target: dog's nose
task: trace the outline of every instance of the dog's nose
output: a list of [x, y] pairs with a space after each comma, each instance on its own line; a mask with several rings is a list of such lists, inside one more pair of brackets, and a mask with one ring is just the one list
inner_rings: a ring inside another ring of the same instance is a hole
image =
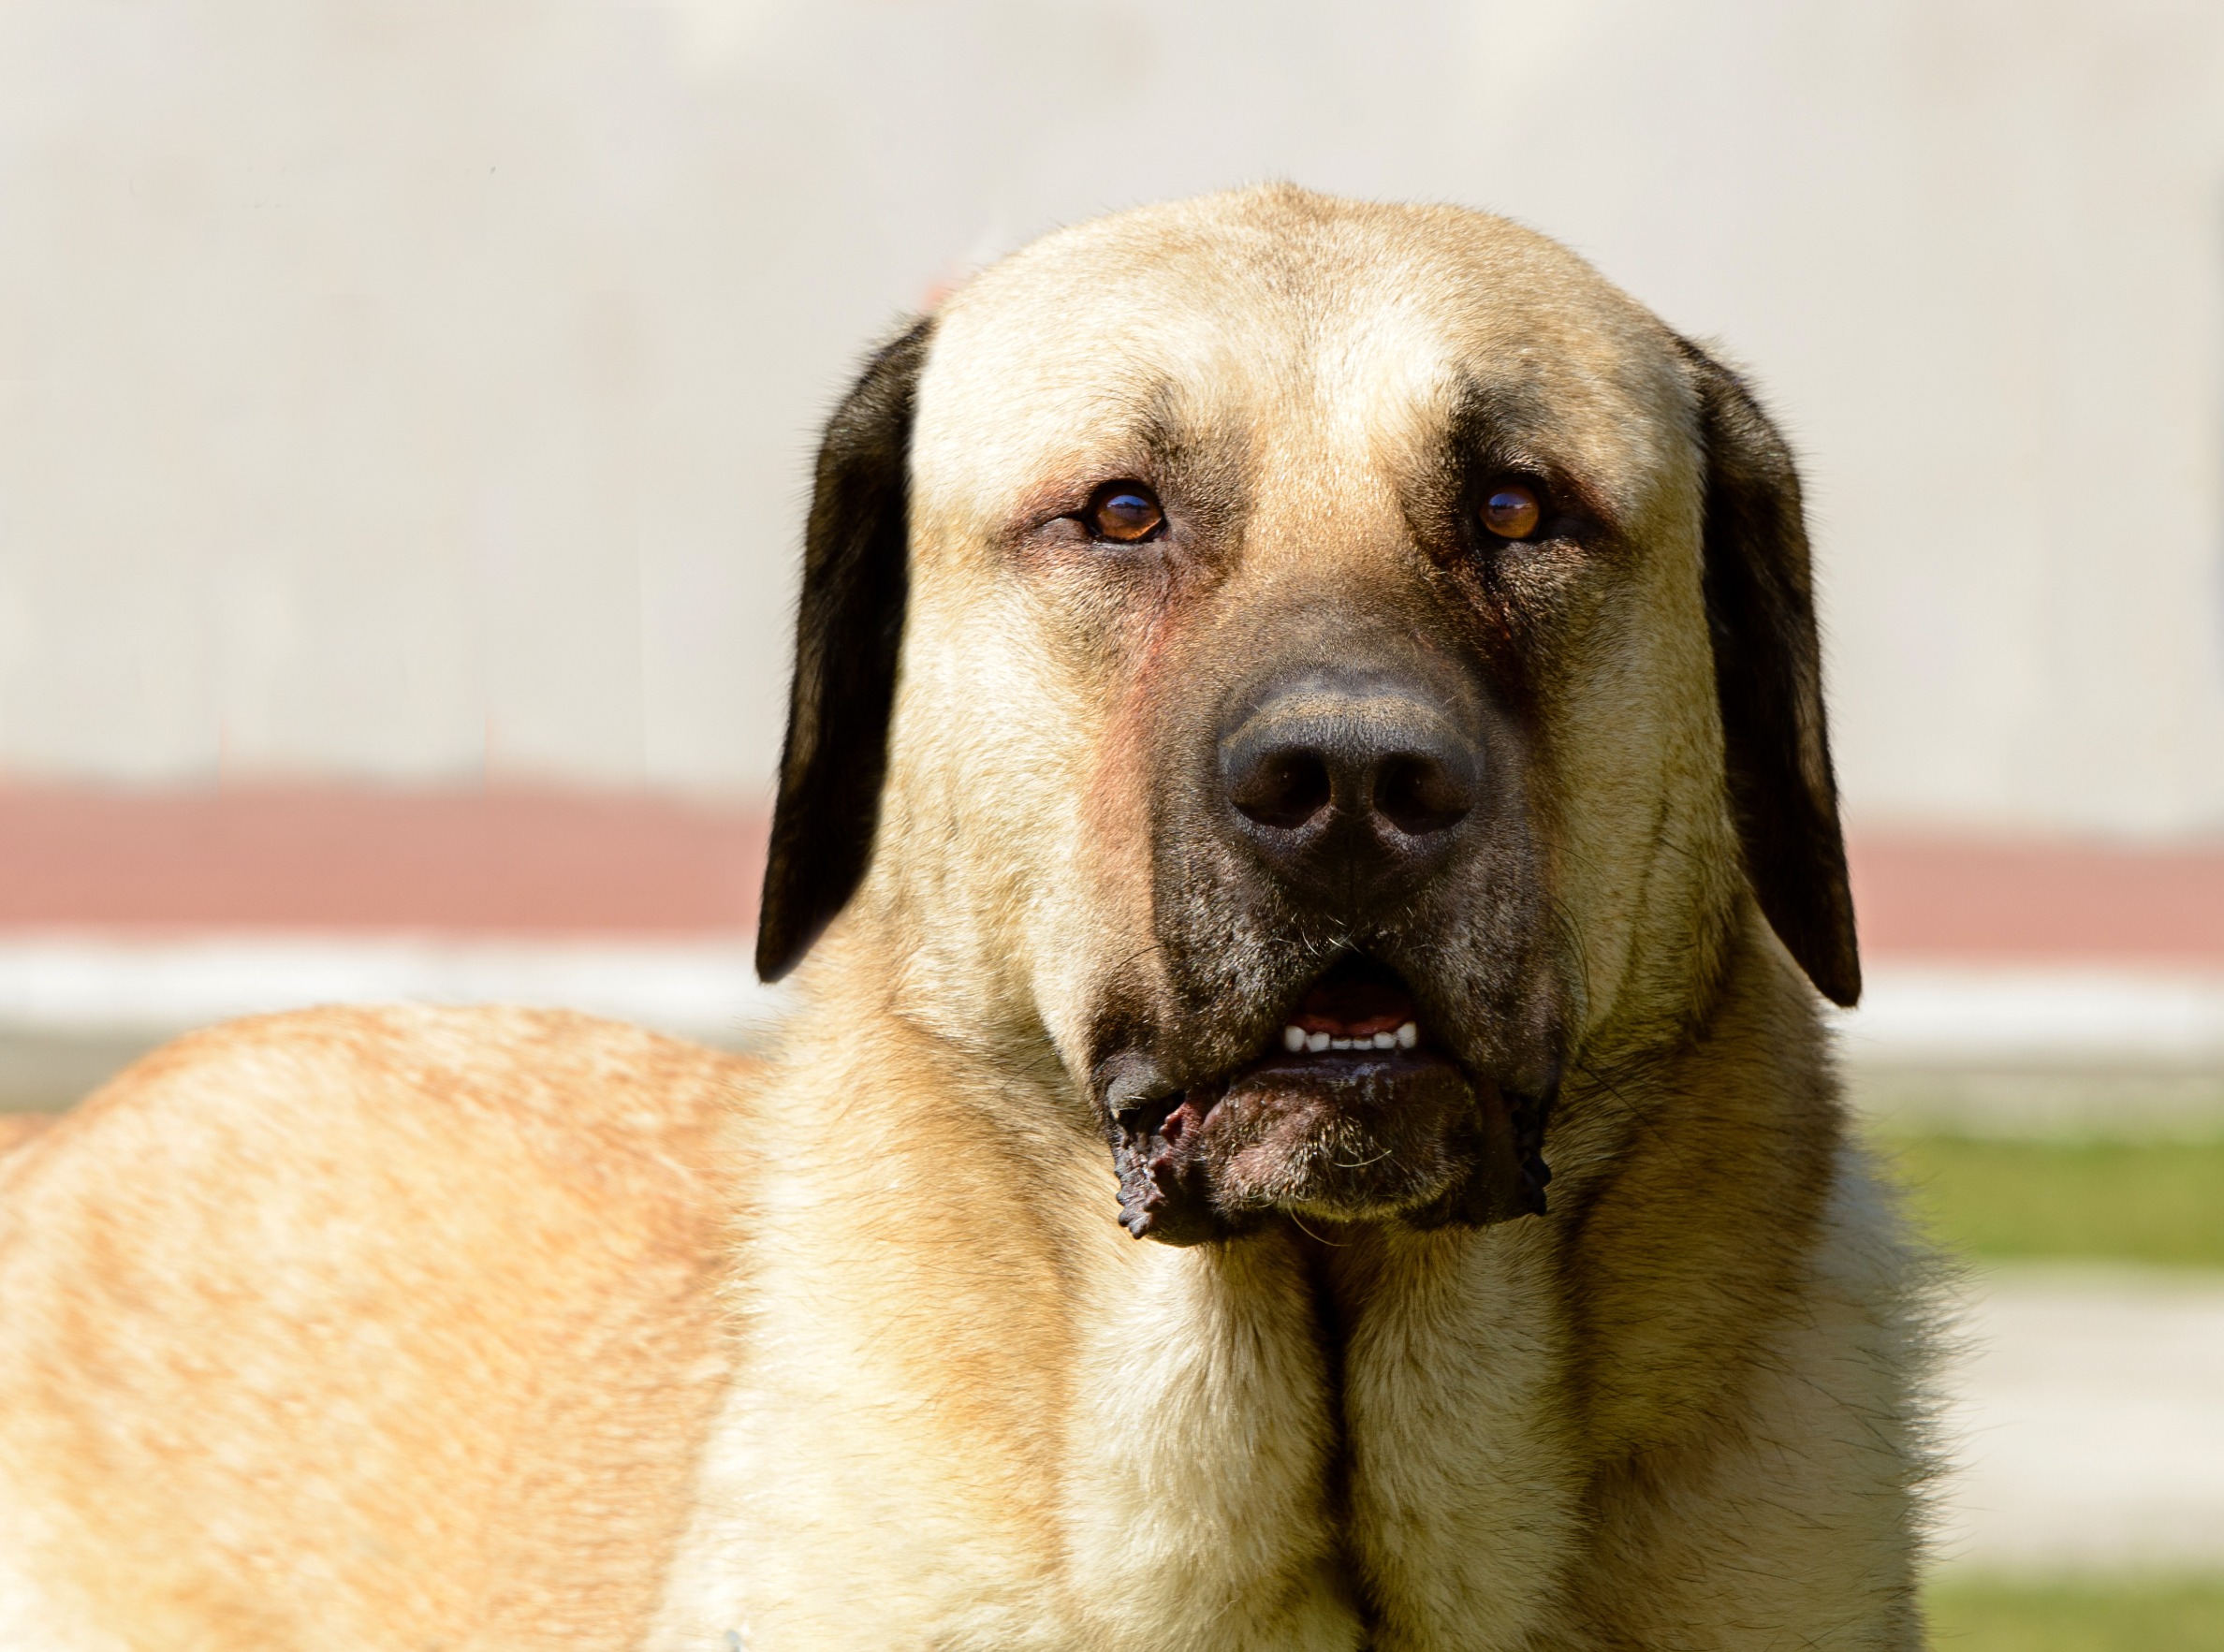
[[1396, 679], [1315, 670], [1273, 685], [1251, 702], [1219, 744], [1220, 781], [1241, 832], [1282, 875], [1327, 895], [1375, 898], [1433, 868], [1476, 807], [1483, 765], [1481, 750], [1424, 690]]

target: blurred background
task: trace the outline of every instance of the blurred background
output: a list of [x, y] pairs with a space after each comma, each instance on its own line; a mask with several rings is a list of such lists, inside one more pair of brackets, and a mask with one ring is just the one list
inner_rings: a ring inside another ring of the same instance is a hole
[[578, 1005], [740, 1044], [776, 1010], [746, 968], [813, 431], [866, 345], [979, 267], [1058, 223], [1147, 200], [1279, 176], [1328, 191], [1488, 206], [1566, 240], [1666, 319], [1748, 364], [1803, 455], [1871, 993], [1847, 1023], [1847, 1065], [1868, 1128], [1906, 1169], [1924, 1220], [1965, 1256], [1949, 1505], [1936, 1591], [1943, 1644], [1981, 1647], [2224, 1646], [2224, 10], [2208, 0], [1574, 0], [1330, 6], [1299, 0], [12, 0], [0, 9], [0, 1107], [58, 1109], [170, 1031], [223, 1016], [335, 998], [511, 999]]

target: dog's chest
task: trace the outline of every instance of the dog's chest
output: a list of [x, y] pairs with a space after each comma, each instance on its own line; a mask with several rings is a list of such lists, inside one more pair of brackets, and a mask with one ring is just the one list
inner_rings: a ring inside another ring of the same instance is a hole
[[1187, 1252], [1139, 1247], [1064, 1341], [1059, 1415], [1017, 1418], [966, 1404], [965, 1392], [1018, 1391], [991, 1371], [920, 1385], [915, 1366], [875, 1359], [838, 1317], [768, 1310], [759, 1327], [769, 1349], [731, 1393], [703, 1464], [697, 1515], [673, 1568], [657, 1652], [838, 1648], [1195, 1647], [1205, 1652], [1517, 1646], [1534, 1624], [1570, 1536], [1573, 1473], [1558, 1414], [1560, 1333], [1530, 1259], [1483, 1232], [1368, 1261], [1372, 1298], [1323, 1322], [1319, 1274], [1267, 1245]]

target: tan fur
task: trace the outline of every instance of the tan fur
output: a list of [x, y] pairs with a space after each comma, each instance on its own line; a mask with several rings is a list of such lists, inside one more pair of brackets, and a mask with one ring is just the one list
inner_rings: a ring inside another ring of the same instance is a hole
[[[786, 1048], [763, 1069], [588, 1019], [509, 1012], [326, 1011], [217, 1029], [156, 1055], [0, 1166], [0, 1645], [29, 1649], [327, 1647], [1335, 1649], [1903, 1648], [1921, 1645], [1913, 1591], [1920, 1307], [1892, 1221], [1846, 1133], [1813, 997], [1739, 875], [1700, 592], [1696, 403], [1667, 330], [1559, 248], [1494, 219], [1258, 191], [1124, 216], [1058, 235], [980, 277], [939, 318], [912, 435], [912, 601], [875, 851], [863, 886], [803, 967]], [[1573, 1055], [1548, 1143], [1553, 1213], [1476, 1228], [1288, 1221], [1191, 1250], [1129, 1240], [1084, 1073], [1091, 1005], [1150, 960], [1153, 758], [1170, 705], [1249, 647], [1286, 599], [1395, 617], [1415, 586], [1398, 485], [1429, 449], [1460, 363], [1509, 373], [1633, 546], [1624, 565], [1558, 571], [1566, 642], [1545, 668], [1533, 805], [1576, 966]], [[1171, 383], [1187, 429], [1217, 433], [1251, 513], [1210, 592], [1122, 607], [1081, 561], [1026, 548], [1045, 501], [1138, 469], [1138, 425]]]
[[326, 1011], [233, 1025], [183, 1041], [142, 1062], [0, 1166], [0, 1291], [7, 1324], [0, 1351], [0, 1461], [12, 1492], [0, 1514], [0, 1644], [14, 1647], [598, 1646], [650, 1610], [725, 1358], [714, 1305], [723, 1200], [710, 1136], [748, 1072], [745, 1063], [582, 1017], [509, 1012]]
[[0, 1153], [4, 1153], [36, 1137], [54, 1121], [54, 1116], [44, 1114], [0, 1115]]

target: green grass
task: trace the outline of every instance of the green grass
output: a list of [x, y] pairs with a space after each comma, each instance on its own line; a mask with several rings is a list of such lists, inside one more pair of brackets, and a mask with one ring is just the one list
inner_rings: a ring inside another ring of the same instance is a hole
[[2224, 1580], [2136, 1580], [2070, 1585], [1965, 1578], [1934, 1585], [1927, 1593], [1933, 1652], [2217, 1652], [2224, 1647]]
[[1887, 1138], [1879, 1145], [1903, 1169], [1913, 1208], [1931, 1223], [1938, 1238], [1960, 1251], [1986, 1260], [2096, 1260], [2178, 1266], [2224, 1267], [2224, 1140], [2189, 1142], [2004, 1139], [1935, 1134]]

